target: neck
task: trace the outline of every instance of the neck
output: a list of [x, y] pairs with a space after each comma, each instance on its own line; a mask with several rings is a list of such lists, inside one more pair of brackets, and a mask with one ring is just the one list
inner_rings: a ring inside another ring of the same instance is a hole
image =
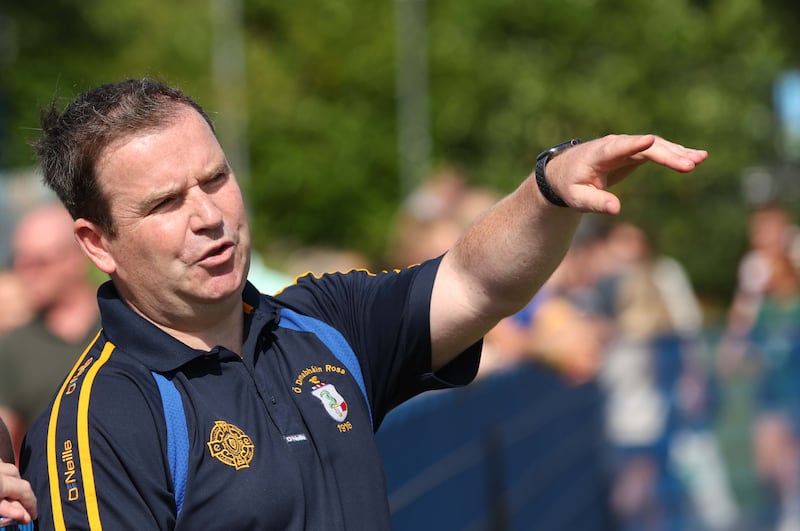
[[176, 316], [161, 315], [158, 320], [150, 317], [129, 301], [128, 304], [139, 314], [159, 328], [188, 346], [195, 349], [208, 351], [219, 345], [242, 356], [243, 330], [244, 316], [240, 297], [227, 301], [219, 302], [212, 305], [204, 305], [184, 315]]
[[193, 348], [201, 350], [210, 350], [217, 346], [221, 346], [237, 354], [242, 357], [243, 329], [243, 312], [240, 304], [237, 311], [230, 313], [225, 319], [220, 320], [201, 330], [184, 330], [162, 326], [155, 322], [155, 324], [180, 341]]

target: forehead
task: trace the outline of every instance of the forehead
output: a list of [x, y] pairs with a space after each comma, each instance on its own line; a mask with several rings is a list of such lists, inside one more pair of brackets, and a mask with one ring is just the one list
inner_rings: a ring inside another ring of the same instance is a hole
[[110, 143], [101, 153], [98, 159], [97, 170], [98, 179], [113, 203], [116, 192], [138, 190], [144, 191], [153, 186], [163, 186], [169, 181], [177, 182], [197, 177], [225, 160], [223, 152], [210, 126], [200, 114], [190, 107], [183, 107], [161, 125], [131, 133]]

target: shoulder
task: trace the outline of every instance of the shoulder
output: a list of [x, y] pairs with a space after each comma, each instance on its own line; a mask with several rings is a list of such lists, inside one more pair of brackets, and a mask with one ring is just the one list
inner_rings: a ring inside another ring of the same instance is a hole
[[[154, 441], [164, 438], [163, 415], [159, 392], [153, 376], [145, 368], [114, 360], [107, 350], [101, 352], [90, 348], [78, 362], [53, 398], [48, 409], [39, 416], [29, 429], [25, 438], [21, 465], [35, 475], [45, 471], [52, 457], [72, 452], [84, 462], [109, 461], [118, 452], [131, 455], [125, 448], [134, 449], [141, 446], [157, 452], [161, 449]], [[78, 453], [78, 448], [86, 449]]]
[[74, 365], [58, 390], [44, 416], [48, 418], [46, 424], [57, 427], [64, 436], [82, 436], [81, 430], [98, 427], [118, 433], [126, 433], [131, 426], [143, 417], [152, 418], [152, 412], [160, 403], [159, 392], [151, 372], [143, 365], [115, 348], [112, 344], [99, 338], [84, 353]]
[[308, 274], [297, 279], [295, 283], [276, 295], [278, 302], [302, 308], [322, 308], [345, 305], [364, 306], [384, 305], [401, 306], [412, 300], [422, 299], [427, 305], [440, 260], [436, 259], [402, 269], [384, 270], [377, 272], [361, 269], [354, 269], [347, 272], [328, 273], [321, 275]]

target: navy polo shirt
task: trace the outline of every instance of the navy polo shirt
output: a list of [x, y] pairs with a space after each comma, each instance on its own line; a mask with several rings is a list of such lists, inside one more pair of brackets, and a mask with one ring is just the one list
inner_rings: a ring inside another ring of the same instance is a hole
[[[31, 482], [38, 499], [40, 529], [115, 529], [379, 530], [391, 528], [382, 464], [373, 435], [390, 408], [424, 390], [468, 383], [476, 373], [480, 348], [479, 342], [435, 375], [431, 371], [429, 317], [430, 295], [439, 260], [404, 270], [374, 274], [362, 271], [303, 277], [275, 298], [261, 294], [249, 283], [244, 290], [245, 338], [242, 358], [220, 346], [209, 351], [191, 349], [139, 316], [122, 301], [109, 281], [98, 292], [103, 328], [64, 381], [47, 412], [36, 421], [26, 437], [21, 460], [22, 475]], [[164, 400], [171, 388], [178, 412]], [[182, 432], [170, 428], [175, 417], [183, 424]], [[187, 460], [176, 467], [176, 452]]]

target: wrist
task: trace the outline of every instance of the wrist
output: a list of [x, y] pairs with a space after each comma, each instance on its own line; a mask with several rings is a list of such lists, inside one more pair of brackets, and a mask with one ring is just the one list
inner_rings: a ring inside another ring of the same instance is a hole
[[578, 138], [573, 139], [556, 145], [544, 151], [537, 156], [534, 172], [537, 185], [540, 192], [547, 201], [552, 204], [561, 207], [566, 207], [570, 206], [564, 200], [551, 186], [551, 184], [547, 177], [546, 168], [548, 162], [555, 156], [563, 151], [583, 142]]

